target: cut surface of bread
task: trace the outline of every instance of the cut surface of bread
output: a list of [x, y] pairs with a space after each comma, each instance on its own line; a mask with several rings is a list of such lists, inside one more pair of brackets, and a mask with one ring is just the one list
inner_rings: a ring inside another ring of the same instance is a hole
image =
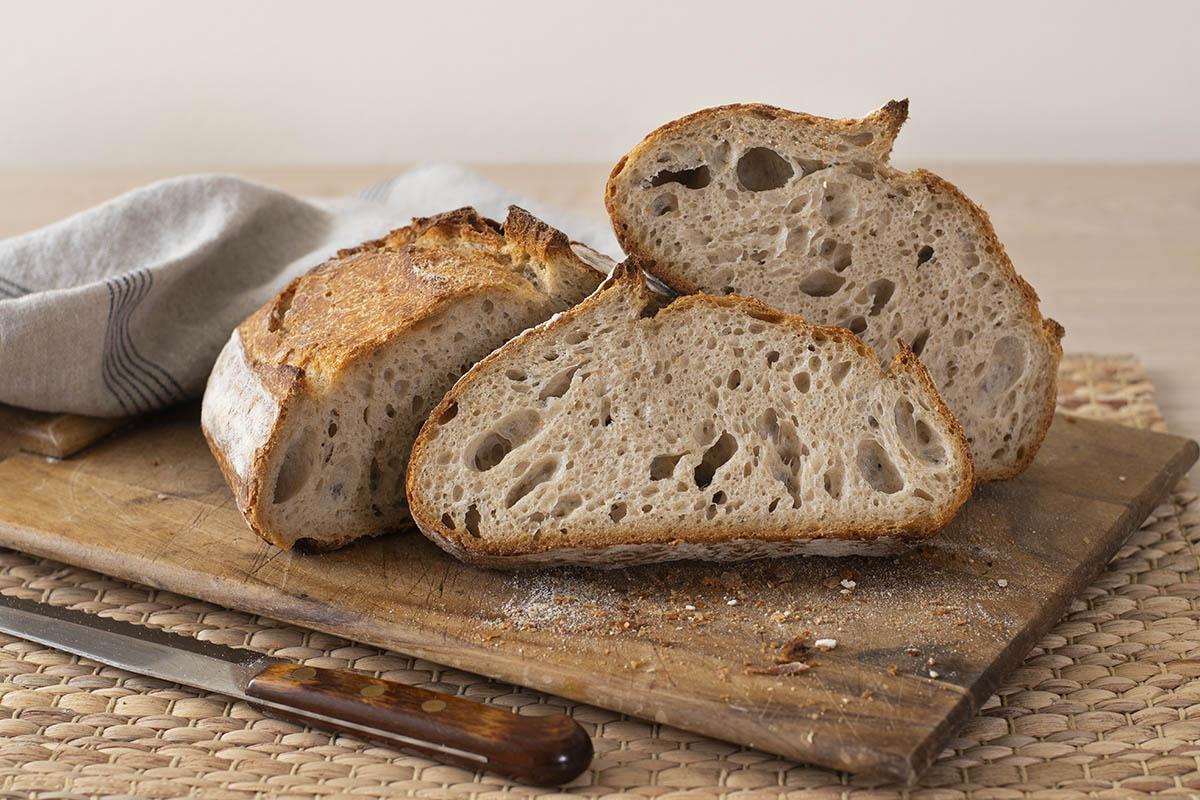
[[505, 341], [586, 297], [604, 277], [580, 258], [596, 259], [597, 254], [578, 251], [563, 234], [513, 206], [503, 227], [468, 208], [417, 221], [382, 238], [346, 251], [295, 280], [236, 330], [218, 358], [207, 387], [202, 408], [202, 428], [248, 523], [263, 538], [282, 548], [331, 549], [357, 538], [409, 526], [404, 477], [412, 442], [428, 412], [462, 373]]
[[616, 165], [606, 187], [606, 204], [622, 248], [675, 291], [746, 294], [815, 323], [842, 326], [857, 334], [886, 359], [902, 340], [919, 356], [968, 435], [979, 480], [1002, 479], [1016, 475], [1032, 461], [1053, 416], [1062, 327], [1040, 315], [1036, 293], [1016, 273], [986, 214], [951, 184], [928, 171], [901, 172], [888, 165], [889, 153], [909, 108], [906, 101], [892, 103], [864, 119], [832, 120], [763, 105], [735, 105], [702, 110], [655, 130]]
[[466, 561], [500, 568], [585, 563], [609, 566], [684, 558], [733, 559], [804, 553], [831, 555], [888, 553], [943, 527], [969, 495], [973, 483], [971, 459], [960, 427], [941, 401], [919, 361], [905, 348], [884, 368], [869, 347], [843, 329], [813, 326], [748, 298], [689, 295], [665, 305], [648, 290], [640, 269], [626, 261], [597, 293], [567, 313], [516, 338], [468, 371], [435, 409], [416, 440], [408, 478], [409, 501], [417, 524], [434, 542]]

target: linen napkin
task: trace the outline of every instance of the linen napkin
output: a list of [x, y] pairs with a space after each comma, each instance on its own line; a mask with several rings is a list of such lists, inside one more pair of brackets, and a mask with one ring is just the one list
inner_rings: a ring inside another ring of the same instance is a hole
[[0, 402], [37, 410], [100, 416], [121, 416], [142, 413], [201, 395], [215, 357], [235, 327], [294, 277], [332, 256], [339, 249], [378, 237], [418, 216], [426, 216], [468, 205], [493, 218], [504, 220], [508, 204], [520, 205], [572, 237], [608, 255], [617, 257], [621, 252], [607, 223], [578, 219], [496, 185], [457, 165], [428, 165], [375, 185], [353, 197], [305, 200], [237, 177], [216, 175], [182, 177], [148, 185], [32, 233], [0, 241]]

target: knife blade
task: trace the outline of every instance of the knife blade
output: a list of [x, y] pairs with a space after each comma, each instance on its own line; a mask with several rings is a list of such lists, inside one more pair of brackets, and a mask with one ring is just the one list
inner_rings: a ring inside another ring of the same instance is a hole
[[0, 631], [135, 673], [246, 701], [267, 714], [314, 726], [339, 730], [392, 748], [416, 751], [451, 764], [492, 772], [535, 785], [562, 785], [580, 774], [591, 761], [593, 750], [590, 738], [575, 721], [563, 715], [528, 717], [462, 698], [351, 672], [313, 667], [71, 609], [0, 594]]

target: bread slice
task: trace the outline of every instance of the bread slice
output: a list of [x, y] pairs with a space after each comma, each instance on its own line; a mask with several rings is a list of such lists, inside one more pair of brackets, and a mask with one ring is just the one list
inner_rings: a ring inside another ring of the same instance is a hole
[[945, 526], [968, 496], [973, 484], [971, 458], [961, 429], [937, 394], [920, 362], [904, 347], [885, 370], [869, 347], [844, 329], [813, 326], [748, 298], [690, 295], [661, 307], [636, 266], [626, 261], [598, 293], [563, 315], [516, 338], [472, 368], [436, 407], [415, 442], [408, 479], [409, 500], [416, 523], [434, 542], [465, 561], [496, 567], [539, 566], [573, 563], [613, 566], [687, 558], [726, 560], [804, 553], [825, 555], [880, 554], [894, 551]]
[[897, 338], [907, 343], [928, 368], [940, 392], [965, 428], [980, 480], [1004, 479], [1018, 474], [1033, 460], [1053, 416], [1062, 327], [1040, 315], [1036, 293], [1014, 270], [985, 213], [951, 184], [927, 171], [900, 172], [887, 164], [892, 144], [907, 115], [907, 101], [891, 103], [863, 120], [830, 120], [763, 105], [732, 105], [700, 111], [655, 130], [616, 165], [606, 187], [606, 204], [622, 247], [677, 292], [742, 293], [817, 323], [848, 327], [886, 358], [897, 350]]
[[295, 280], [236, 330], [219, 357], [207, 385], [202, 411], [202, 428], [247, 521], [261, 537], [282, 548], [330, 549], [361, 537], [405, 527], [410, 521], [405, 500], [404, 477], [413, 437], [433, 406], [464, 371], [505, 341], [587, 296], [604, 277], [581, 259], [602, 259], [515, 206], [502, 226], [468, 208], [425, 219], [347, 251]]

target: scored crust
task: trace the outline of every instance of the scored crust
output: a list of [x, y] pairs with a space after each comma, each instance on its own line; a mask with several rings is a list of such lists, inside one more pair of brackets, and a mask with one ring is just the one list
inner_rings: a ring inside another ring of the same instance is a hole
[[[712, 291], [673, 259], [656, 258], [647, 243], [641, 240], [619, 200], [628, 166], [643, 162], [681, 136], [732, 117], [756, 117], [797, 125], [819, 148], [838, 153], [836, 164], [850, 164], [859, 159], [874, 162], [877, 169], [886, 170], [889, 179], [947, 196], [967, 210], [977, 223], [982, 242], [995, 262], [1004, 280], [1024, 298], [1019, 312], [1044, 349], [1048, 375], [1037, 388], [1039, 395], [1029, 405], [1031, 422], [1024, 449], [1017, 448], [1007, 461], [985, 467], [977, 462], [979, 480], [1003, 480], [1020, 474], [1033, 460], [1054, 416], [1056, 385], [1052, 375], [1061, 356], [1062, 325], [1041, 315], [1037, 293], [1016, 271], [987, 214], [951, 183], [921, 168], [906, 174], [892, 169], [887, 163], [895, 139], [908, 115], [908, 100], [894, 101], [862, 119], [831, 119], [760, 104], [731, 104], [701, 110], [663, 125], [649, 134], [614, 166], [605, 188], [605, 203], [619, 241], [626, 253], [639, 259], [652, 275], [677, 292]], [[869, 142], [847, 146], [847, 142], [861, 141], [858, 136]], [[800, 311], [811, 319], [813, 313]]]
[[[296, 279], [240, 325], [222, 351], [207, 384], [202, 411], [202, 430], [248, 524], [260, 537], [280, 547], [298, 546], [317, 551], [333, 549], [360, 537], [383, 532], [377, 524], [354, 527], [320, 538], [299, 537], [275, 528], [266, 514], [291, 413], [307, 413], [363, 360], [475, 298], [503, 298], [532, 307], [562, 296], [584, 297], [600, 280], [602, 275], [577, 252], [565, 235], [514, 205], [503, 226], [467, 208], [417, 220], [382, 237], [345, 250]], [[539, 262], [544, 269], [521, 271], [512, 266], [523, 258]]]
[[928, 394], [936, 417], [946, 426], [954, 459], [963, 465], [965, 475], [951, 501], [940, 512], [917, 517], [898, 525], [862, 525], [853, 529], [814, 532], [813, 536], [784, 531], [747, 532], [745, 526], [702, 530], [665, 526], [649, 541], [573, 542], [556, 546], [544, 540], [518, 548], [499, 541], [470, 537], [447, 526], [419, 489], [420, 476], [429, 463], [430, 440], [440, 420], [447, 416], [484, 373], [508, 363], [513, 355], [554, 335], [609, 299], [611, 292], [633, 292], [646, 301], [663, 302], [663, 298], [653, 296], [636, 258], [623, 261], [593, 295], [572, 309], [528, 330], [485, 358], [460, 378], [429, 416], [414, 444], [407, 481], [410, 512], [421, 531], [438, 545], [467, 563], [500, 568], [539, 567], [581, 563], [608, 567], [690, 558], [722, 560], [803, 554], [818, 555], [884, 555], [897, 552], [946, 526], [970, 495], [973, 485], [972, 461], [964, 432], [941, 398], [920, 360], [903, 344], [884, 372], [876, 353], [846, 329], [813, 325], [795, 315], [785, 314], [753, 298], [692, 294], [669, 301], [656, 316], [682, 314], [697, 306], [725, 307], [752, 317], [843, 342], [881, 369], [882, 374], [913, 378]]

